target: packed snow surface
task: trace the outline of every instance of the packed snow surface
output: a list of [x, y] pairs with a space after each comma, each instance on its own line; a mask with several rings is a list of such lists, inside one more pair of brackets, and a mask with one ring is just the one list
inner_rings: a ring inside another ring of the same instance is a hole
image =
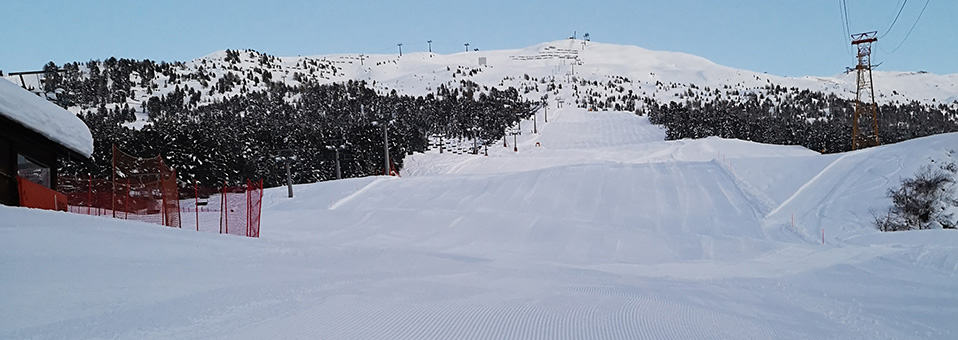
[[381, 177], [358, 178], [295, 186], [295, 198], [287, 199], [285, 187], [266, 190], [261, 239], [251, 239], [64, 213], [0, 207], [0, 338], [125, 338], [484, 339], [917, 339], [942, 339], [958, 337], [958, 248], [958, 232], [942, 230], [880, 234], [871, 227], [871, 210], [887, 208], [886, 190], [930, 161], [955, 161], [958, 134], [945, 134], [843, 154], [822, 155], [803, 148], [715, 138], [663, 142], [663, 130], [630, 113], [550, 110], [549, 122], [523, 123], [516, 153], [512, 138], [489, 149], [489, 156], [430, 152], [409, 156], [403, 178]]
[[74, 114], [36, 95], [5, 79], [0, 79], [0, 114], [27, 127], [56, 142], [82, 155], [89, 157], [93, 152], [93, 137], [85, 123]]

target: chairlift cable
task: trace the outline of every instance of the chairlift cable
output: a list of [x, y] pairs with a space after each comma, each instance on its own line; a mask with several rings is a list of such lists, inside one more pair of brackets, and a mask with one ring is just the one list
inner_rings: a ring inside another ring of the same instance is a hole
[[898, 12], [892, 22], [882, 35], [878, 38], [881, 39], [888, 35], [889, 33], [897, 22], [908, 0], [904, 0]]
[[899, 48], [903, 46], [904, 42], [908, 40], [908, 39], [920, 20], [927, 7], [931, 0], [926, 0], [926, 2], [918, 16], [913, 24], [908, 31], [905, 36], [902, 40], [892, 51], [887, 54], [889, 55], [894, 54]]

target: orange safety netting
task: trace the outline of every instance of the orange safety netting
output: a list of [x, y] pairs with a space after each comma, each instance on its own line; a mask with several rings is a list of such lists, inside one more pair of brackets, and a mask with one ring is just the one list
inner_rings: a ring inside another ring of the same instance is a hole
[[179, 201], [175, 170], [165, 164], [160, 156], [148, 158], [140, 158], [125, 153], [114, 147], [113, 152], [112, 190], [113, 197], [110, 209], [116, 218], [120, 212], [124, 214], [123, 218], [148, 221], [171, 227], [181, 227], [179, 209]]
[[194, 183], [194, 196], [193, 200], [185, 199], [181, 204], [181, 210], [185, 228], [195, 228], [195, 230], [251, 237], [259, 237], [262, 194], [262, 179], [256, 182], [248, 181], [245, 186], [230, 186], [224, 185], [219, 188], [212, 188], [198, 185]]
[[164, 225], [171, 227], [180, 227], [179, 203], [175, 170], [165, 165], [161, 157], [139, 158], [126, 154], [114, 147], [112, 161], [113, 165], [111, 179], [61, 177], [58, 181], [58, 190], [66, 195], [70, 212], [94, 215], [107, 215], [118, 218], [136, 220]]
[[252, 237], [259, 237], [259, 225], [262, 196], [262, 179], [257, 183], [247, 181], [245, 186], [224, 186], [221, 192], [219, 201], [220, 215], [220, 233]]
[[69, 211], [89, 215], [104, 215], [124, 219], [136, 220], [168, 226], [252, 237], [258, 237], [263, 187], [262, 179], [257, 182], [247, 181], [246, 186], [201, 187], [194, 182], [194, 199], [186, 198], [180, 203], [175, 170], [165, 165], [160, 157], [140, 158], [128, 155], [114, 147], [113, 154], [113, 172], [110, 179], [60, 177], [57, 189], [65, 195]]

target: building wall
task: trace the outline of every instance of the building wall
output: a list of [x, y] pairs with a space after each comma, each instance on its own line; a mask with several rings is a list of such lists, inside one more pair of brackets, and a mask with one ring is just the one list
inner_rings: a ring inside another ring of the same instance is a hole
[[9, 205], [19, 205], [19, 197], [16, 181], [17, 169], [17, 156], [22, 155], [34, 162], [50, 167], [51, 188], [55, 190], [57, 181], [57, 159], [58, 155], [68, 154], [68, 150], [38, 133], [28, 129], [22, 125], [3, 116], [0, 116], [0, 204]]

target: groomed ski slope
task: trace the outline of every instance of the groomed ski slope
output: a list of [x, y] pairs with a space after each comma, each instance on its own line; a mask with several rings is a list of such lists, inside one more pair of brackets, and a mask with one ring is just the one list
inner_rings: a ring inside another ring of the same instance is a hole
[[806, 149], [715, 138], [663, 142], [664, 132], [644, 119], [624, 112], [553, 111], [537, 135], [525, 121], [517, 153], [499, 144], [483, 156], [431, 152], [409, 156], [403, 178], [371, 177], [295, 186], [296, 198], [287, 200], [284, 187], [266, 190], [261, 239], [248, 239], [65, 213], [0, 207], [0, 338], [93, 338], [516, 339], [816, 339], [953, 338], [958, 336], [958, 280], [958, 233], [945, 230], [882, 234], [870, 227], [871, 211], [886, 208], [885, 190], [930, 161], [957, 161], [958, 134], [939, 135], [845, 154], [821, 155]]

